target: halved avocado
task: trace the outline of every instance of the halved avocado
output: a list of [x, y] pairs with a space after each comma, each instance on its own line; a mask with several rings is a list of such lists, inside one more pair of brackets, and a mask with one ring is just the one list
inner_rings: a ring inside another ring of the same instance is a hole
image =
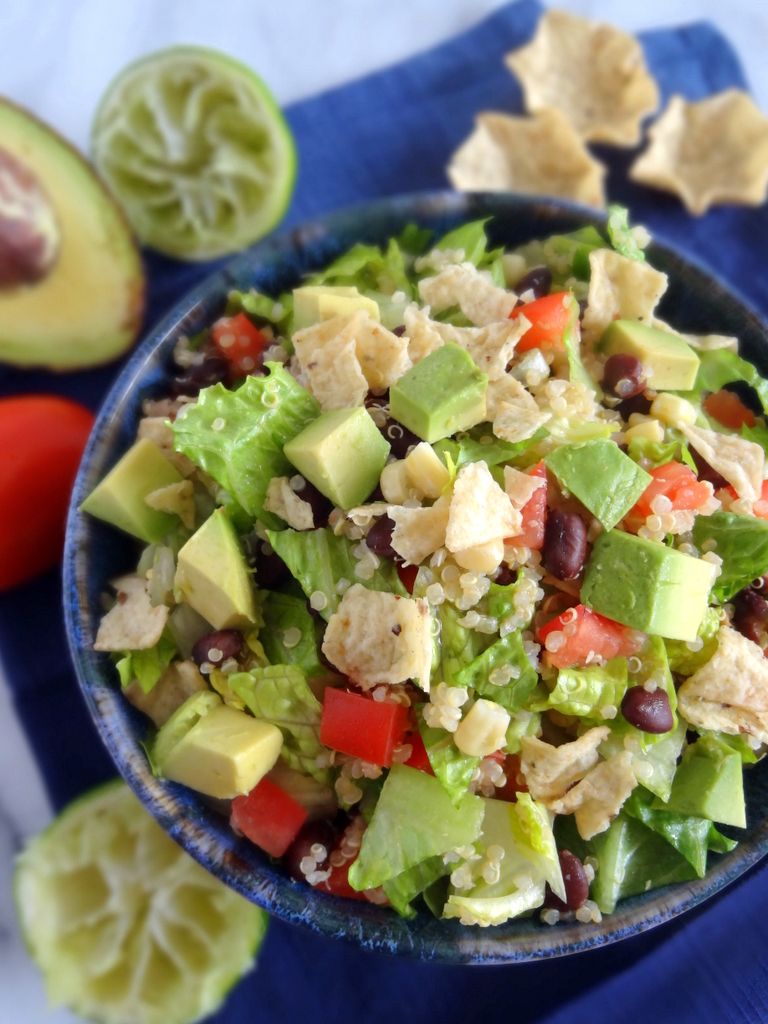
[[0, 361], [26, 366], [40, 366], [61, 370], [107, 363], [121, 354], [133, 343], [140, 327], [144, 307], [145, 285], [141, 259], [124, 216], [85, 160], [61, 137], [24, 110], [0, 98]]

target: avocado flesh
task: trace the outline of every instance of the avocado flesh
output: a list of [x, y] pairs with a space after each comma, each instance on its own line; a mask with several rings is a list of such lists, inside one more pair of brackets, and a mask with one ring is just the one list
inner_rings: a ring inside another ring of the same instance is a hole
[[457, 344], [449, 342], [434, 351], [408, 370], [390, 389], [390, 406], [392, 418], [402, 424], [423, 440], [432, 443], [484, 421], [486, 416], [486, 395], [488, 379], [477, 367], [468, 353]]
[[180, 597], [213, 626], [215, 630], [245, 627], [254, 622], [255, 612], [251, 579], [236, 532], [223, 508], [218, 508], [203, 524], [179, 551], [174, 586]]
[[610, 324], [603, 334], [597, 349], [605, 355], [628, 354], [637, 357], [645, 367], [652, 367], [653, 373], [648, 384], [655, 390], [687, 391], [693, 389], [700, 364], [700, 360], [693, 349], [681, 338], [669, 332], [656, 329], [633, 321], [617, 320]]
[[51, 203], [60, 233], [58, 258], [49, 273], [37, 282], [0, 290], [0, 360], [22, 366], [42, 366], [62, 370], [105, 363], [119, 356], [132, 344], [141, 325], [144, 302], [144, 276], [140, 257], [121, 212], [84, 159], [69, 144], [26, 111], [0, 99], [0, 148], [35, 175]]
[[294, 330], [299, 330], [340, 315], [349, 315], [361, 309], [368, 311], [375, 320], [380, 321], [379, 307], [376, 301], [360, 294], [356, 287], [338, 286], [305, 286], [293, 289], [294, 305]]
[[158, 543], [180, 522], [177, 516], [150, 508], [144, 500], [152, 491], [183, 481], [181, 475], [151, 440], [144, 438], [134, 444], [81, 505], [81, 510], [107, 522], [148, 543]]
[[717, 823], [745, 828], [746, 824], [742, 763], [741, 755], [720, 743], [712, 736], [705, 736], [687, 748], [674, 777], [671, 794], [667, 805], [655, 800], [653, 806], [683, 814], [703, 817]]
[[602, 531], [597, 538], [588, 564], [580, 600], [594, 611], [633, 629], [670, 639], [694, 641], [707, 609], [710, 590], [713, 582], [713, 569], [711, 564], [662, 545], [618, 530]]
[[353, 408], [324, 412], [284, 446], [284, 454], [299, 472], [338, 507], [346, 510], [364, 502], [376, 486], [389, 454], [390, 448], [365, 408]]

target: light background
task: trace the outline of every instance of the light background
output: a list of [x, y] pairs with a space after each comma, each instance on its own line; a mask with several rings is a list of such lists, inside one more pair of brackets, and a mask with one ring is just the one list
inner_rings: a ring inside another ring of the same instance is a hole
[[[27, 107], [85, 150], [93, 111], [108, 81], [126, 63], [147, 52], [175, 43], [198, 43], [222, 49], [254, 67], [271, 86], [279, 102], [286, 104], [395, 62], [455, 35], [504, 4], [502, 0], [215, 0], [1, 0], [0, 5], [0, 93]], [[14, 852], [49, 821], [50, 811], [38, 773], [16, 718], [0, 671], [0, 1020], [5, 1024], [73, 1024], [77, 1019], [64, 1011], [48, 1012], [41, 984], [18, 936], [12, 902], [11, 879]], [[592, 18], [609, 20], [631, 31], [707, 19], [716, 24], [738, 51], [757, 102], [768, 112], [768, 1], [762, 0], [559, 0], [558, 6]]]

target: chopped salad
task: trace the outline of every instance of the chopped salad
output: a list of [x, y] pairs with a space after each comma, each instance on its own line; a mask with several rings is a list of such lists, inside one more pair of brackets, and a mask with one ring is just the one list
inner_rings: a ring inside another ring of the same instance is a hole
[[137, 571], [114, 581], [94, 647], [111, 654], [126, 698], [152, 720], [147, 748], [154, 773], [223, 802], [234, 829], [283, 864], [297, 881], [340, 896], [387, 905], [406, 918], [421, 912], [485, 927], [536, 911], [544, 923], [598, 921], [624, 897], [705, 875], [709, 855], [730, 851], [746, 821], [742, 770], [762, 758], [768, 738], [768, 486], [766, 482], [768, 383], [737, 351], [737, 338], [687, 336], [655, 315], [668, 279], [644, 257], [649, 235], [613, 207], [604, 236], [593, 226], [507, 250], [489, 247], [485, 221], [469, 223], [436, 240], [413, 225], [381, 247], [359, 244], [284, 296], [231, 292], [223, 316], [197, 336], [178, 340], [171, 393], [146, 402], [135, 443], [86, 500], [82, 508], [141, 540]]

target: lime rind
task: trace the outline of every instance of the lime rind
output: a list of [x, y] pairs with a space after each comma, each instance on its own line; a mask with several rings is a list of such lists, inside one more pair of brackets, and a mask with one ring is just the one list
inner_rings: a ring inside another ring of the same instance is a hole
[[242, 249], [268, 233], [281, 220], [289, 204], [295, 184], [297, 161], [293, 135], [267, 86], [250, 68], [216, 51], [187, 45], [154, 53], [129, 66], [109, 85], [95, 116], [90, 140], [95, 166], [122, 205], [140, 241], [174, 257], [190, 260], [208, 260]]
[[252, 966], [266, 929], [268, 916], [205, 871], [166, 835], [120, 779], [93, 790], [70, 805], [18, 858], [14, 881], [14, 894], [22, 935], [30, 953], [43, 974], [50, 1003], [64, 1005], [85, 1018], [109, 1024], [189, 1024], [215, 1012], [234, 983]]

